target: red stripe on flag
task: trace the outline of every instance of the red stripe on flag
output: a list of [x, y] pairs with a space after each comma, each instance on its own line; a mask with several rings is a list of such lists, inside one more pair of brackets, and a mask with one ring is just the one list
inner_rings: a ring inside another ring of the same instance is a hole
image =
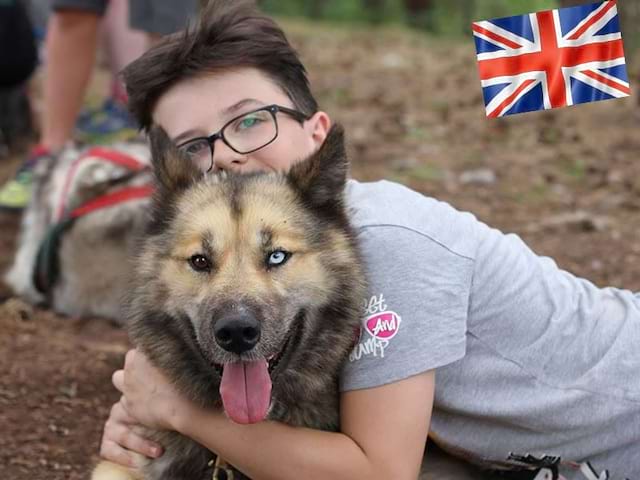
[[[498, 76], [517, 75], [525, 72], [546, 70], [547, 64], [547, 56], [537, 52], [509, 58], [501, 58], [482, 60], [478, 62], [481, 81]], [[553, 64], [566, 67], [572, 67], [589, 62], [613, 60], [624, 57], [623, 43], [620, 39], [609, 42], [589, 45], [584, 45], [580, 47], [565, 47], [560, 49], [562, 57], [553, 57]]]
[[616, 6], [615, 0], [611, 1], [607, 1], [603, 6], [600, 11], [596, 14], [580, 28], [570, 37], [567, 39], [572, 40], [576, 40], [581, 36], [595, 23], [599, 20], [610, 10]]
[[630, 88], [624, 86], [590, 70], [581, 71], [582, 74], [609, 86], [626, 94], [630, 95], [631, 93]]
[[552, 10], [536, 13], [540, 31], [541, 51], [539, 54], [542, 67], [546, 74], [547, 86], [550, 101], [552, 108], [563, 107], [567, 105], [565, 83], [562, 68], [564, 64], [563, 51], [559, 49], [557, 41], [558, 33], [556, 29]]
[[499, 116], [503, 109], [507, 107], [521, 92], [536, 80], [530, 79], [524, 82], [506, 99], [491, 112], [487, 116], [491, 118], [495, 118]]
[[507, 46], [511, 48], [518, 49], [522, 47], [522, 45], [512, 41], [507, 38], [485, 29], [476, 24], [472, 24], [472, 28], [475, 32], [480, 33]]

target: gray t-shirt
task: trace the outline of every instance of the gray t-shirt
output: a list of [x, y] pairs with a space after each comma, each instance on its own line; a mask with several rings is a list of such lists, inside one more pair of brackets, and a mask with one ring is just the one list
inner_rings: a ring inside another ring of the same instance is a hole
[[[447, 205], [391, 182], [364, 183], [348, 182], [347, 199], [366, 263], [369, 286], [360, 339], [351, 353], [341, 376], [341, 391], [379, 386], [436, 368], [435, 402], [430, 435], [444, 448], [485, 465], [505, 462], [510, 452], [557, 455], [571, 461], [590, 461], [598, 472], [608, 468], [612, 478], [640, 478], [640, 295], [625, 290], [599, 287], [558, 268], [552, 259], [536, 255], [514, 234], [506, 235]], [[569, 470], [562, 473], [569, 478], [579, 478]]]

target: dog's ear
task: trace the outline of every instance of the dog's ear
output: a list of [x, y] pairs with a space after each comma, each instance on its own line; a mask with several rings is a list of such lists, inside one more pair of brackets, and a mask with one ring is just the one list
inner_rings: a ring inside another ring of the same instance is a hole
[[149, 139], [151, 150], [152, 163], [157, 181], [161, 190], [165, 192], [176, 192], [187, 188], [203, 174], [191, 161], [179, 152], [174, 143], [160, 126], [154, 125], [149, 132]]
[[297, 163], [290, 170], [288, 176], [290, 181], [306, 200], [314, 207], [322, 207], [332, 205], [338, 205], [342, 203], [342, 195], [346, 184], [349, 168], [349, 164], [345, 149], [344, 128], [339, 124], [333, 124], [324, 142], [318, 151], [305, 160]]

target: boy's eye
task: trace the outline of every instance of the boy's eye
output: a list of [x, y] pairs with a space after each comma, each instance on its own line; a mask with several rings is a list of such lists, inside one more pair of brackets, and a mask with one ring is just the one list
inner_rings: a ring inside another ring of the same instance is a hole
[[209, 259], [205, 256], [200, 254], [196, 254], [189, 258], [189, 263], [192, 269], [199, 272], [209, 272], [211, 269], [211, 263]]
[[281, 266], [286, 263], [291, 256], [291, 253], [283, 250], [276, 250], [267, 255], [267, 267], [277, 267]]
[[233, 129], [236, 131], [240, 131], [250, 129], [270, 120], [270, 113], [266, 111], [259, 111], [247, 115], [239, 119], [234, 124]]
[[239, 126], [241, 127], [239, 128], [249, 128], [253, 126], [259, 122], [261, 120], [256, 117], [245, 117], [241, 122]]
[[208, 153], [209, 146], [207, 141], [201, 140], [196, 140], [198, 141], [191, 142], [187, 144], [180, 147], [181, 151], [190, 157], [197, 157], [205, 153], [209, 154]]

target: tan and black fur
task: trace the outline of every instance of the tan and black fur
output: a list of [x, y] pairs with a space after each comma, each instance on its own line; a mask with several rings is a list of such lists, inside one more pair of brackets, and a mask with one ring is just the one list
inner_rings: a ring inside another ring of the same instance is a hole
[[[362, 299], [365, 295], [364, 276], [354, 235], [350, 226], [343, 196], [348, 170], [342, 128], [334, 125], [319, 152], [295, 165], [288, 174], [269, 173], [202, 175], [176, 153], [165, 133], [159, 129], [151, 131], [152, 155], [158, 183], [151, 223], [137, 262], [135, 284], [131, 296], [129, 322], [131, 338], [188, 398], [205, 407], [221, 408], [219, 365], [230, 361], [276, 357], [280, 359], [270, 372], [272, 382], [271, 405], [267, 418], [294, 425], [329, 430], [338, 429], [338, 374], [359, 326]], [[164, 432], [151, 435], [167, 448], [165, 455], [144, 468], [144, 479], [188, 480], [211, 478], [211, 469], [206, 467], [213, 455], [181, 435]], [[234, 311], [247, 311], [259, 318], [262, 334], [259, 343], [250, 351], [237, 355], [219, 348], [213, 336], [213, 328], [220, 317]], [[103, 462], [94, 473], [93, 480], [137, 478]], [[286, 264], [268, 267], [264, 261], [275, 248], [292, 253]], [[189, 261], [196, 255], [205, 255], [210, 261], [210, 271], [194, 271]]]

